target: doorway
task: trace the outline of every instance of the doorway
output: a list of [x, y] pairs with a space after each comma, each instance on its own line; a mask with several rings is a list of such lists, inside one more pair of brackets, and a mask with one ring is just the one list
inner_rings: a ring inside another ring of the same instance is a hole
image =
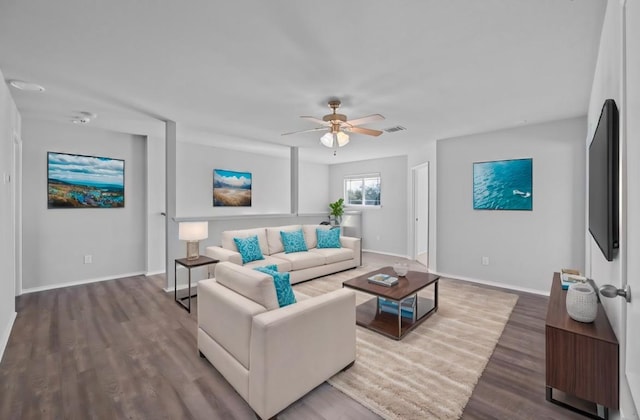
[[429, 269], [429, 161], [412, 168], [413, 200], [413, 217], [414, 259]]

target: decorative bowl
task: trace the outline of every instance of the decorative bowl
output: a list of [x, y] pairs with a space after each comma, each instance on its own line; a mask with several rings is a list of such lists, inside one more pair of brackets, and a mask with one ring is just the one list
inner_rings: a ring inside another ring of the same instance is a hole
[[398, 262], [393, 265], [393, 269], [396, 274], [397, 275], [401, 277], [406, 275], [409, 270], [408, 271], [408, 266], [406, 263]]

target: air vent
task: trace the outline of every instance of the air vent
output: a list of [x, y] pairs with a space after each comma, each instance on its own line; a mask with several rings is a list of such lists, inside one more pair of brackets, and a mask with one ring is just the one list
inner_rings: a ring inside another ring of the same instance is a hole
[[406, 130], [406, 128], [398, 125], [399, 126], [395, 126], [384, 129], [385, 132], [392, 133], [400, 131]]

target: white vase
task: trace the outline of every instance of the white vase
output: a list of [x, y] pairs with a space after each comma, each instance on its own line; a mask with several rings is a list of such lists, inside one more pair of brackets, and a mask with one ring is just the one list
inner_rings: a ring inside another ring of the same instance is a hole
[[573, 319], [580, 322], [589, 323], [594, 321], [597, 315], [598, 308], [597, 305], [597, 296], [591, 285], [584, 283], [575, 283], [570, 286], [567, 292], [566, 299], [566, 306], [569, 316]]

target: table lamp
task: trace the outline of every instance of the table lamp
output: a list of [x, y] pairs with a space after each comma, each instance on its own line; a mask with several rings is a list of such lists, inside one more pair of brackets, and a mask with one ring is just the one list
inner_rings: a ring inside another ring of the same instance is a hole
[[195, 260], [199, 258], [199, 241], [208, 238], [208, 222], [179, 222], [179, 239], [187, 241], [187, 260]]

